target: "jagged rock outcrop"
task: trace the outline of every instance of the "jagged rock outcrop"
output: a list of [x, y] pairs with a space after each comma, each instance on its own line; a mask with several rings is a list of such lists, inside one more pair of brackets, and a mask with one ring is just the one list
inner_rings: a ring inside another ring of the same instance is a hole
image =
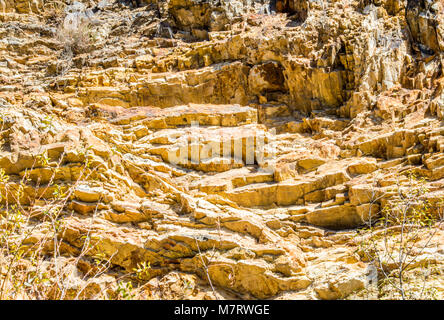
[[[144, 298], [205, 298], [340, 299], [367, 288], [377, 277], [370, 263], [359, 255], [355, 229], [384, 214], [384, 208], [398, 201], [392, 188], [406, 185], [408, 171], [424, 178], [425, 197], [435, 215], [442, 211], [444, 180], [444, 102], [442, 65], [442, 1], [389, 1], [223, 0], [111, 1], [61, 1], [0, 0], [0, 67], [0, 177], [1, 205], [17, 204], [35, 216], [33, 234], [26, 245], [33, 245], [50, 234], [51, 226], [42, 217], [62, 193], [66, 197], [61, 206], [63, 225], [56, 233], [61, 242], [61, 263], [70, 273], [70, 298], [86, 283], [82, 277], [96, 267], [92, 261], [98, 257], [109, 260], [112, 270], [88, 285], [83, 297], [89, 298], [111, 286], [115, 292], [118, 278], [125, 274], [145, 286]], [[80, 255], [90, 233], [94, 247], [74, 269], [71, 259]], [[442, 269], [442, 250], [437, 245], [423, 261], [434, 261]], [[143, 262], [151, 266], [140, 276], [133, 275]], [[55, 248], [49, 244], [41, 249], [48, 254]], [[75, 26], [75, 38], [68, 32]]]
[[442, 1], [418, 1], [408, 0], [406, 8], [406, 19], [408, 23], [410, 31], [414, 40], [418, 43], [420, 50], [429, 53], [436, 53], [444, 50], [444, 41], [443, 37], [444, 33], [444, 22], [443, 9], [444, 9]]

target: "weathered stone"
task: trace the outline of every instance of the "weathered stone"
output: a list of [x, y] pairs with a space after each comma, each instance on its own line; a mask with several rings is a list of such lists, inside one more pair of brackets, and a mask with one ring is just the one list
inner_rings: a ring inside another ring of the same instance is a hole
[[306, 214], [306, 218], [309, 223], [317, 226], [324, 227], [332, 229], [344, 229], [356, 227], [363, 223], [362, 217], [358, 213], [356, 207], [348, 205], [339, 205], [320, 209], [316, 209]]
[[418, 0], [408, 0], [406, 8], [406, 19], [413, 37], [420, 47], [420, 50], [427, 53], [433, 53], [441, 51], [444, 49], [443, 29], [443, 5], [441, 1], [437, 0], [432, 1]]
[[361, 159], [363, 160], [359, 160], [355, 161], [349, 165], [347, 169], [349, 173], [353, 175], [364, 174], [370, 173], [376, 171], [377, 169], [376, 159]]
[[[377, 220], [418, 185], [414, 207], [426, 201], [428, 213], [437, 218], [442, 212], [444, 165], [444, 79], [442, 75], [442, 1], [367, 0], [315, 1], [300, 0], [256, 1], [237, 0], [97, 1], [80, 0], [68, 5], [50, 0], [0, 0], [0, 230], [14, 233], [10, 243], [32, 232], [22, 245], [40, 250], [45, 274], [68, 273], [49, 289], [22, 290], [13, 284], [4, 284], [12, 298], [59, 298], [60, 288], [66, 288], [66, 299], [122, 299], [122, 278], [137, 286], [136, 299], [337, 299], [362, 297], [374, 275], [368, 258], [362, 252], [360, 238], [368, 235], [360, 226], [378, 225]], [[427, 264], [439, 265], [443, 258], [440, 244], [427, 247], [411, 267], [415, 272]], [[10, 274], [16, 276], [36, 271], [26, 255]], [[11, 256], [1, 247], [0, 274], [4, 274]], [[383, 259], [384, 269], [393, 270], [397, 264]], [[421, 231], [417, 243], [426, 243], [426, 234]], [[433, 228], [440, 239], [443, 232]], [[430, 284], [436, 285], [432, 272]]]
[[96, 202], [100, 200], [104, 191], [100, 188], [94, 187], [90, 187], [86, 185], [80, 185], [75, 189], [74, 194], [74, 196], [79, 200], [85, 202]]

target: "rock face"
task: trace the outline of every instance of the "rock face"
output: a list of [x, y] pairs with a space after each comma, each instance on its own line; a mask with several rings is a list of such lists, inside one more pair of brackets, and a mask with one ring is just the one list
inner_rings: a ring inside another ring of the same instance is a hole
[[443, 8], [444, 10], [443, 2], [438, 0], [434, 1], [417, 1], [412, 0], [407, 1], [406, 14], [406, 18], [411, 32], [414, 39], [420, 46], [421, 50], [433, 53], [439, 52], [444, 49], [443, 34], [444, 30], [443, 21]]
[[[406, 172], [412, 171], [425, 178], [426, 197], [439, 212], [444, 184], [443, 1], [360, 0], [320, 1], [295, 0], [213, 1], [196, 0], [83, 1], [0, 0], [0, 174], [0, 201], [3, 206], [15, 204], [30, 212], [47, 212], [46, 206], [63, 193], [63, 229], [58, 231], [64, 263], [79, 255], [88, 234], [94, 234], [95, 249], [81, 257], [77, 272], [85, 274], [98, 255], [109, 260], [113, 269], [88, 287], [91, 295], [123, 274], [147, 286], [147, 297], [207, 299], [221, 298], [340, 299], [368, 287], [371, 272], [369, 264], [357, 256], [353, 230], [380, 216], [384, 207], [396, 202], [391, 188], [406, 183]], [[46, 235], [45, 219], [35, 219], [36, 233], [30, 243]], [[133, 275], [143, 262], [151, 266], [142, 278]], [[71, 292], [83, 283], [77, 275]], [[186, 291], [187, 284], [194, 284], [192, 292]]]

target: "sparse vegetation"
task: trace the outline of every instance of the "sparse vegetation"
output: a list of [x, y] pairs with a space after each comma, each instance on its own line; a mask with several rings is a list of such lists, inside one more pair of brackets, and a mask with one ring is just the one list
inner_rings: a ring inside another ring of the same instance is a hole
[[436, 290], [432, 281], [433, 276], [440, 273], [439, 268], [431, 253], [439, 246], [441, 240], [438, 233], [444, 222], [444, 202], [438, 203], [431, 203], [426, 196], [429, 191], [426, 186], [424, 178], [419, 178], [412, 173], [408, 173], [408, 184], [398, 184], [385, 193], [391, 195], [391, 201], [382, 210], [382, 217], [376, 220], [370, 212], [367, 223], [367, 227], [361, 230], [359, 235], [360, 253], [364, 261], [371, 263], [376, 269], [378, 273], [378, 281], [376, 285], [378, 289], [378, 298], [415, 299], [433, 299]]
[[64, 2], [55, 1], [47, 4], [45, 8], [46, 19], [51, 23], [57, 25], [56, 38], [62, 49], [57, 62], [55, 73], [58, 75], [63, 75], [74, 66], [73, 58], [81, 54], [88, 53], [97, 41], [97, 34], [94, 29], [91, 22], [91, 12], [77, 11], [67, 11], [67, 6]]

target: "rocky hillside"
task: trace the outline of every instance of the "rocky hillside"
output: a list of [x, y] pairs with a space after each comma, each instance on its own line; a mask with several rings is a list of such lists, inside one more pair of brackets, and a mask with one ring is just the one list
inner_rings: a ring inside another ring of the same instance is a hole
[[[368, 299], [427, 294], [424, 298], [444, 298], [444, 227], [441, 223], [444, 205], [444, 1], [438, 0], [85, 0], [0, 0], [0, 179], [2, 244], [0, 274], [0, 298], [41, 298], [244, 299]], [[385, 251], [377, 259], [374, 254], [412, 233], [413, 250], [401, 245], [395, 255], [407, 259], [400, 263]], [[421, 216], [397, 228], [387, 226], [388, 216], [405, 217], [408, 212]], [[17, 280], [33, 274], [30, 286], [16, 286]], [[399, 271], [405, 272], [406, 287], [398, 290]], [[375, 238], [372, 233], [386, 234], [388, 229], [402, 231]], [[362, 239], [376, 239], [370, 251]]]

